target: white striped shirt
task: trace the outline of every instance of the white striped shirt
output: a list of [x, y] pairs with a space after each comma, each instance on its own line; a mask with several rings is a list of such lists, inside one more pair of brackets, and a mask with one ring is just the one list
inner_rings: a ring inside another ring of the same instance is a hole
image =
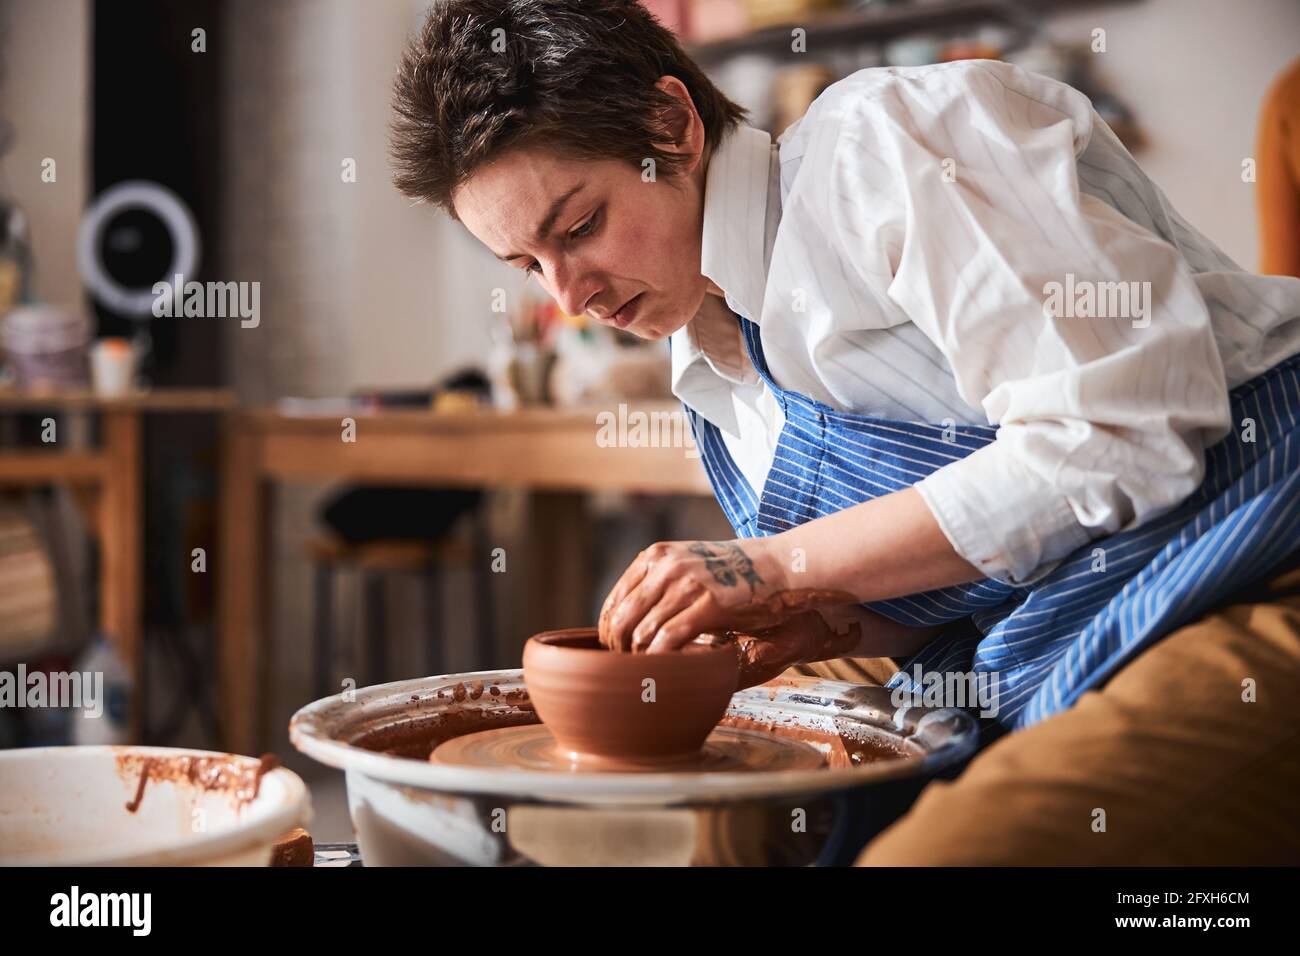
[[916, 484], [954, 549], [988, 576], [1019, 585], [1035, 581], [1087, 540], [1142, 524], [1183, 500], [1203, 480], [1204, 450], [1232, 428], [1226, 392], [1300, 350], [1300, 280], [1247, 274], [1178, 216], [1078, 90], [994, 60], [863, 70], [829, 87], [775, 145], [764, 132], [742, 125], [718, 144], [706, 174], [701, 269], [727, 296], [707, 296], [697, 316], [672, 336], [674, 394], [719, 427], [729, 450], [756, 493], [761, 491], [783, 421], [779, 407], [750, 365], [731, 309], [757, 323], [776, 383], [839, 410], [878, 418], [998, 425], [998, 440]]

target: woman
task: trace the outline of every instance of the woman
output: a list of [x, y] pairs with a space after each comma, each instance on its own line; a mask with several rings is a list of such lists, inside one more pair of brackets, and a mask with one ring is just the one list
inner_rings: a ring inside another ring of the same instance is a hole
[[[398, 72], [394, 148], [399, 189], [447, 210], [500, 259], [530, 274], [566, 309], [671, 345], [674, 389], [688, 410], [714, 490], [739, 537], [727, 542], [658, 542], [638, 556], [608, 596], [600, 619], [602, 639], [617, 649], [670, 652], [704, 632], [738, 632], [754, 683], [797, 663], [826, 676], [880, 677], [878, 658], [911, 658], [889, 684], [907, 691], [931, 673], [976, 671], [997, 686], [996, 719], [1012, 732], [981, 753], [955, 785], [929, 788], [911, 812], [868, 846], [862, 862], [1217, 862], [1298, 859], [1300, 845], [1281, 796], [1297, 781], [1297, 717], [1284, 701], [1300, 689], [1300, 629], [1293, 556], [1300, 538], [1300, 281], [1247, 275], [1174, 212], [1076, 90], [999, 62], [861, 71], [831, 86], [777, 144], [749, 125], [648, 14], [629, 0], [452, 0], [434, 8]], [[1249, 777], [1245, 791], [1206, 785], [1236, 771]]]

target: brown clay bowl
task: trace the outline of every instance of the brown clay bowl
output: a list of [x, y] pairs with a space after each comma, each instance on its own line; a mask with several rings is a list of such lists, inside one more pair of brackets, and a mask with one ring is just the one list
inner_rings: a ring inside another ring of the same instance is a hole
[[535, 634], [526, 644], [523, 656], [524, 681], [538, 716], [554, 736], [559, 747], [579, 761], [610, 765], [644, 765], [688, 761], [697, 755], [706, 738], [721, 719], [736, 688], [739, 663], [735, 647], [692, 644], [680, 651], [656, 654], [611, 652], [599, 644], [596, 628], [575, 628]]

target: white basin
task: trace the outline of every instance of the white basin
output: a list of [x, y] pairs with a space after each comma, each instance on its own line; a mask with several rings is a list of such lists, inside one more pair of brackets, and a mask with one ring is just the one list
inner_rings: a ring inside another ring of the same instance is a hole
[[[295, 827], [307, 825], [311, 816], [310, 797], [300, 777], [281, 767], [262, 775], [254, 798], [246, 787], [227, 786], [225, 777], [250, 779], [249, 769], [258, 767], [257, 759], [227, 754], [171, 748], [118, 746], [82, 746], [0, 750], [0, 865], [64, 865], [153, 866], [190, 865], [268, 865], [273, 842]], [[146, 760], [179, 772], [150, 777], [135, 813], [126, 809], [138, 792], [140, 769]], [[232, 770], [216, 785], [193, 782], [183, 772], [194, 760], [202, 767]]]

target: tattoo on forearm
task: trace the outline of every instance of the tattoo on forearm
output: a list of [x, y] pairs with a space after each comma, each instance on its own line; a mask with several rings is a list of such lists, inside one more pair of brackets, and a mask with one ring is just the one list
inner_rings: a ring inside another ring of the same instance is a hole
[[704, 558], [706, 568], [719, 583], [729, 587], [734, 586], [742, 579], [749, 584], [751, 593], [756, 592], [758, 586], [764, 583], [762, 578], [755, 570], [752, 562], [740, 547], [733, 542], [693, 542], [688, 547], [690, 551]]

